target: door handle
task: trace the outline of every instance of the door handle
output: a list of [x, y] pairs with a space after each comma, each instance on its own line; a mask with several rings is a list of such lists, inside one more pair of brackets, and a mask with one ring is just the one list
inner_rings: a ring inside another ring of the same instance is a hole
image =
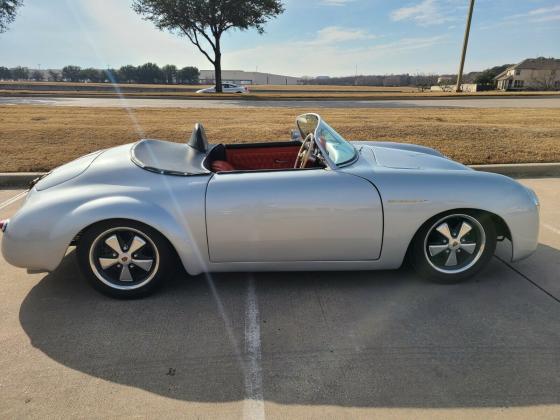
[[289, 160], [283, 160], [275, 159], [274, 163], [279, 164], [291, 163], [290, 162]]

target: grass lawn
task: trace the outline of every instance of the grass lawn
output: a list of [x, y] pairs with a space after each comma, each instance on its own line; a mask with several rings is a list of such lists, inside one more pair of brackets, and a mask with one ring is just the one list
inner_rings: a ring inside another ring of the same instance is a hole
[[[289, 131], [294, 125], [295, 117], [303, 110], [280, 108], [252, 109], [134, 109], [129, 111], [121, 109], [26, 106], [0, 106], [0, 142], [3, 158], [0, 162], [0, 172], [31, 171], [45, 171], [92, 151], [135, 141], [143, 137], [165, 139], [180, 142], [186, 141], [195, 122], [202, 122], [205, 126], [211, 143], [251, 142], [289, 139]], [[549, 162], [560, 162], [560, 110], [554, 109], [322, 109], [321, 114], [333, 127], [350, 140], [381, 140], [421, 144], [438, 149], [452, 158], [466, 164]]]

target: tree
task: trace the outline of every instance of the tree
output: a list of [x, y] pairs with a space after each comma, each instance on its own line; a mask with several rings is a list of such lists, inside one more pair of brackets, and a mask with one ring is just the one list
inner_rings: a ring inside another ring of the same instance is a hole
[[12, 79], [12, 74], [9, 68], [0, 66], [0, 80], [8, 80]]
[[72, 65], [68, 65], [70, 66], [65, 66], [62, 70], [62, 76], [65, 81], [75, 82], [79, 82], [81, 79], [81, 67]]
[[4, 32], [8, 29], [8, 25], [13, 22], [17, 13], [17, 9], [23, 4], [23, 0], [0, 0], [0, 33]]
[[34, 70], [31, 74], [31, 79], [35, 81], [43, 81], [44, 79], [44, 73], [39, 70]]
[[130, 83], [139, 81], [138, 80], [138, 74], [137, 67], [136, 67], [132, 65], [127, 65], [121, 67], [118, 72], [118, 79], [122, 82]]
[[510, 64], [506, 64], [504, 65], [498, 66], [487, 69], [478, 74], [474, 79], [474, 83], [481, 85], [488, 86], [495, 86], [495, 78], [509, 67], [512, 65]]
[[163, 66], [161, 70], [162, 70], [164, 82], [167, 84], [174, 84], [176, 80], [177, 76], [177, 67], [174, 65], [166, 65], [164, 66]]
[[107, 68], [109, 69], [104, 70], [104, 79], [111, 83], [117, 83], [120, 81], [119, 72], [118, 70], [111, 68]]
[[141, 83], [152, 83], [150, 84], [161, 82], [163, 79], [163, 74], [161, 70], [157, 64], [151, 63], [147, 63], [142, 65], [137, 68], [137, 81]]
[[284, 8], [280, 0], [133, 0], [133, 7], [134, 11], [153, 23], [159, 30], [167, 30], [187, 37], [213, 65], [215, 69], [216, 92], [222, 93], [222, 55], [221, 40], [223, 33], [232, 28], [242, 30], [255, 28], [260, 34], [264, 33], [263, 25], [270, 19], [284, 12]]
[[185, 84], [189, 84], [193, 85], [199, 83], [199, 79], [200, 73], [197, 67], [185, 67], [178, 71], [177, 78], [178, 83]]
[[56, 82], [60, 82], [61, 80], [61, 74], [57, 71], [53, 70], [49, 70], [48, 73], [48, 79], [51, 81]]
[[12, 69], [11, 68], [12, 79], [17, 80], [28, 80], [29, 78], [29, 68], [19, 66]]
[[84, 69], [79, 70], [79, 81], [98, 83], [104, 81], [105, 77], [103, 73], [101, 71], [94, 68], [88, 68]]

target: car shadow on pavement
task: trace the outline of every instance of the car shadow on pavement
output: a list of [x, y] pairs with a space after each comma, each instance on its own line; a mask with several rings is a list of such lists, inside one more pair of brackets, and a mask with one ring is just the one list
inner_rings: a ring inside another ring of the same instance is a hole
[[[147, 299], [122, 302], [101, 296], [89, 287], [79, 274], [74, 253], [70, 253], [55, 272], [46, 276], [32, 289], [20, 307], [20, 321], [33, 346], [64, 366], [104, 380], [135, 387], [174, 399], [204, 402], [226, 402], [246, 399], [248, 390], [262, 392], [264, 400], [282, 404], [329, 405], [352, 407], [500, 407], [560, 403], [560, 304], [495, 259], [474, 281], [454, 286], [438, 286], [420, 280], [406, 268], [395, 272], [292, 273], [226, 274], [172, 279], [163, 291]], [[543, 246], [542, 252], [552, 252], [558, 257], [560, 251]]]

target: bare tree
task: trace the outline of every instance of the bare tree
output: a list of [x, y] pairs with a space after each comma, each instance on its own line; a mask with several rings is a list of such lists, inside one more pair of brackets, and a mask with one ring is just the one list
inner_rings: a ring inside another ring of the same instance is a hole
[[216, 92], [222, 93], [222, 53], [221, 40], [223, 33], [232, 28], [243, 30], [254, 28], [260, 33], [264, 32], [263, 25], [270, 19], [282, 13], [284, 9], [281, 0], [133, 0], [133, 9], [147, 20], [152, 21], [158, 29], [171, 31], [187, 37], [214, 66], [215, 70]]
[[62, 75], [57, 71], [53, 70], [49, 70], [48, 73], [48, 77], [50, 81], [57, 82], [61, 81]]
[[39, 70], [33, 70], [31, 74], [31, 79], [35, 81], [43, 81], [44, 79], [44, 73]]
[[558, 90], [559, 87], [558, 82], [560, 80], [560, 76], [557, 69], [553, 69], [546, 71], [544, 70], [539, 73], [538, 76], [533, 76], [530, 80], [533, 86], [538, 90], [546, 91], [553, 90]]

